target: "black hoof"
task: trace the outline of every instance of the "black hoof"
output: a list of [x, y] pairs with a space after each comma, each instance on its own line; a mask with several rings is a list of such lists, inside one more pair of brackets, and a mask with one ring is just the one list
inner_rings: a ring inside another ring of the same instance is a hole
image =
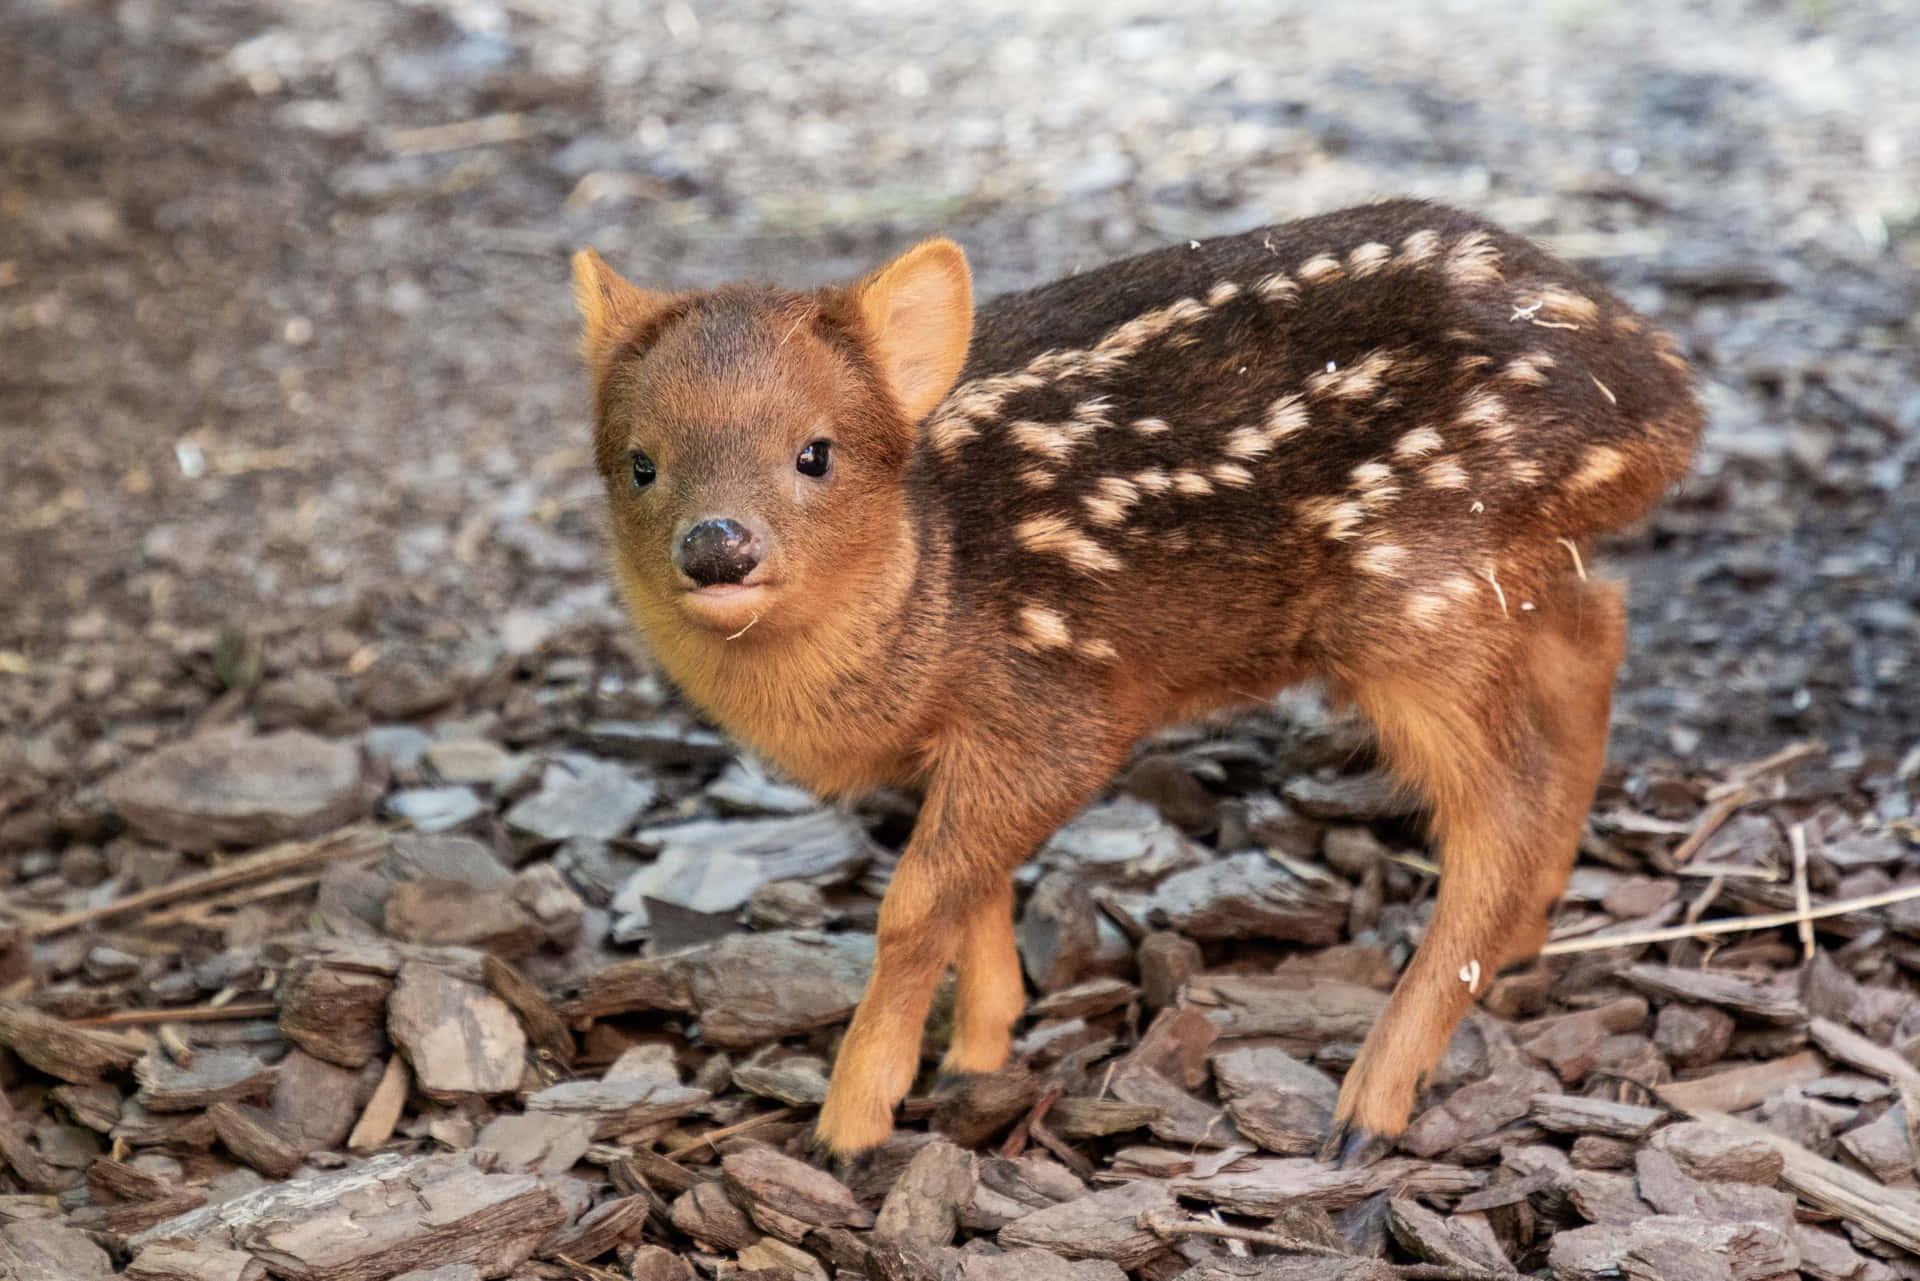
[[1395, 1146], [1395, 1139], [1366, 1129], [1353, 1129], [1343, 1123], [1333, 1126], [1317, 1157], [1320, 1161], [1334, 1163], [1341, 1169], [1352, 1170], [1372, 1165], [1387, 1155]]

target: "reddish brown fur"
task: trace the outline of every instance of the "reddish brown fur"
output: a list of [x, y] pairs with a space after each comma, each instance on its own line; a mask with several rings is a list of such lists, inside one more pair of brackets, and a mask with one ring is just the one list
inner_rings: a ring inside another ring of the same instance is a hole
[[[1337, 1121], [1360, 1134], [1396, 1135], [1465, 1007], [1500, 965], [1536, 950], [1567, 875], [1604, 752], [1610, 690], [1624, 640], [1619, 592], [1587, 581], [1578, 551], [1588, 537], [1639, 518], [1686, 466], [1701, 425], [1685, 371], [1669, 340], [1539, 249], [1469, 216], [1414, 202], [1392, 202], [1133, 259], [971, 311], [964, 260], [947, 241], [929, 241], [856, 286], [801, 295], [747, 286], [676, 296], [635, 291], [587, 251], [575, 263], [619, 586], [668, 674], [728, 730], [806, 785], [836, 795], [891, 782], [924, 785], [927, 800], [881, 911], [877, 968], [842, 1049], [817, 1135], [842, 1153], [878, 1143], [918, 1069], [921, 1028], [940, 974], [961, 964], [950, 1069], [998, 1067], [1025, 997], [1011, 930], [1011, 871], [1105, 784], [1144, 731], [1318, 678], [1366, 712], [1398, 774], [1428, 802], [1446, 873], [1426, 939], [1345, 1082]], [[768, 558], [738, 593], [696, 595], [669, 556], [674, 530], [712, 516], [752, 517], [770, 529]], [[815, 439], [833, 441], [835, 468], [824, 480], [798, 480], [793, 458]], [[628, 480], [634, 449], [656, 462], [658, 479], [642, 491]]]

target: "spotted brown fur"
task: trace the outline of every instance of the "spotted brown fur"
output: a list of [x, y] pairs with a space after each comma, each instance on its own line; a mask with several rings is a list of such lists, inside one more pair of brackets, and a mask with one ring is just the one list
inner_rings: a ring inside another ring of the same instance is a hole
[[[1463, 213], [1399, 200], [1149, 254], [973, 308], [964, 258], [946, 241], [926, 243], [855, 285], [801, 295], [757, 286], [668, 295], [635, 290], [587, 252], [575, 260], [617, 580], [664, 669], [725, 728], [806, 784], [839, 795], [890, 782], [923, 786], [927, 801], [881, 912], [877, 972], [846, 1040], [817, 1133], [840, 1152], [877, 1143], [918, 1067], [919, 1028], [939, 974], [960, 965], [953, 1069], [997, 1067], [1024, 997], [1010, 928], [1011, 870], [1103, 785], [1144, 731], [1318, 678], [1370, 717], [1387, 758], [1428, 805], [1445, 872], [1427, 938], [1345, 1082], [1340, 1126], [1393, 1135], [1479, 981], [1537, 945], [1567, 873], [1604, 750], [1609, 691], [1624, 639], [1618, 590], [1589, 581], [1580, 550], [1588, 538], [1640, 518], [1686, 467], [1702, 423], [1674, 342], [1534, 245]], [[687, 521], [725, 515], [765, 528], [765, 556], [735, 590], [695, 592], [672, 556]], [[809, 439], [830, 442], [837, 469], [818, 481], [795, 479], [792, 458]], [[660, 479], [637, 492], [627, 460], [640, 450]]]

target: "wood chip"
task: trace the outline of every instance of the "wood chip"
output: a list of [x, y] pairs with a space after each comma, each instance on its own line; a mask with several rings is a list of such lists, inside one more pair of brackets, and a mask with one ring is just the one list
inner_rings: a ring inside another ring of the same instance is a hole
[[127, 1069], [139, 1056], [139, 1051], [120, 1039], [82, 1030], [16, 1002], [0, 1000], [0, 1045], [10, 1049], [29, 1065], [60, 1080], [76, 1084], [91, 1084], [107, 1073]]

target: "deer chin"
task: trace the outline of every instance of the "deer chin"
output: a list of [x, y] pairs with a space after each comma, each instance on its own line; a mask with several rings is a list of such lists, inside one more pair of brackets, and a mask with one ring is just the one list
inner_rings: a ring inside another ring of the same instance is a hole
[[767, 582], [738, 584], [722, 584], [684, 589], [679, 596], [681, 610], [689, 620], [705, 629], [729, 634], [727, 639], [734, 639], [745, 634], [773, 609], [776, 594], [774, 585]]

